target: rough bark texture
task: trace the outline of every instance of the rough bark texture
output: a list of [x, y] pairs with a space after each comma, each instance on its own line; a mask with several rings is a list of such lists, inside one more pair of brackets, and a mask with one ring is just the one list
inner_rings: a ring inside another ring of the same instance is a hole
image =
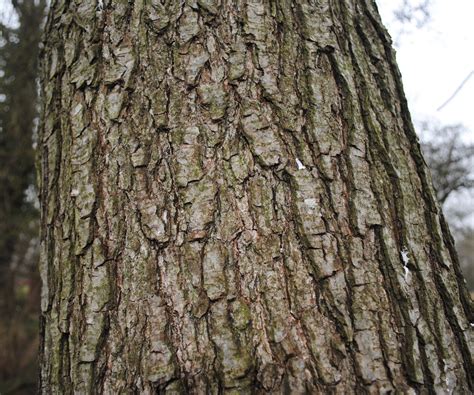
[[410, 119], [391, 43], [372, 0], [197, 0], [73, 1], [55, 0], [50, 11], [43, 60], [43, 117], [41, 129], [42, 273], [42, 393], [239, 393], [262, 392], [282, 393], [449, 392], [472, 392], [472, 312], [451, 237], [441, 215]]

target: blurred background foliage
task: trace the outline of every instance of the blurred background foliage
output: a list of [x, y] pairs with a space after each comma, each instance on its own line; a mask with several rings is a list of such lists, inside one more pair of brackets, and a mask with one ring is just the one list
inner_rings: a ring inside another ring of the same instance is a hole
[[[38, 54], [41, 43], [41, 32], [48, 0], [3, 0], [0, 4], [0, 235], [0, 394], [28, 394], [36, 392], [40, 286], [40, 281], [37, 269], [38, 253], [38, 221], [39, 217], [34, 165], [35, 159], [34, 149], [38, 119]], [[426, 160], [430, 167], [437, 194], [455, 238], [463, 270], [470, 290], [474, 293], [474, 229], [472, 221], [466, 220], [470, 213], [456, 203], [456, 195], [460, 193], [472, 194], [474, 183], [473, 159], [474, 145], [467, 143], [461, 138], [466, 131], [462, 125], [440, 125], [427, 121], [418, 125]], [[402, 23], [422, 28], [429, 19], [430, 0], [402, 0], [394, 16]]]
[[38, 336], [38, 325], [40, 282], [37, 270], [38, 250], [38, 205], [35, 184], [35, 154], [34, 149], [35, 129], [38, 119], [38, 54], [41, 35], [41, 28], [46, 6], [46, 1], [17, 0], [10, 3], [15, 23], [8, 23], [7, 19], [0, 24], [0, 318], [0, 394], [36, 393]]

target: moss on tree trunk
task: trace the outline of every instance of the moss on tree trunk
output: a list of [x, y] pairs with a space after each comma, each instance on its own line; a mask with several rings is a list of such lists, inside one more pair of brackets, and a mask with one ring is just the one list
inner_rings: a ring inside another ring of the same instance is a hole
[[391, 44], [372, 0], [288, 0], [106, 1], [56, 0], [50, 10], [43, 56], [43, 115], [40, 135], [42, 223], [42, 318], [41, 393], [357, 393], [389, 391], [412, 393], [429, 391], [467, 393], [473, 390], [471, 307], [452, 242], [435, 197], [410, 118]]

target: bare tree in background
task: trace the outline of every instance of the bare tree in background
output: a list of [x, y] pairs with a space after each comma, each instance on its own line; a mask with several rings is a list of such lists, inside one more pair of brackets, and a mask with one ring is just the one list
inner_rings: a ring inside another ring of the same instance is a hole
[[[417, 30], [427, 26], [431, 19], [431, 8], [433, 0], [399, 0], [392, 12], [390, 31], [396, 46], [398, 47], [405, 36], [412, 33]], [[381, 4], [384, 0], [377, 0], [377, 4]]]
[[431, 123], [424, 123], [422, 124], [420, 129], [424, 136], [431, 136], [426, 138], [422, 144], [426, 159], [429, 165], [437, 195], [439, 202], [444, 205], [449, 196], [456, 192], [464, 190], [468, 190], [474, 187], [474, 176], [473, 172], [474, 158], [474, 144], [464, 143], [461, 136], [467, 132], [462, 125], [435, 126]]
[[400, 22], [404, 24], [414, 24], [418, 29], [424, 26], [430, 21], [430, 6], [433, 0], [402, 0], [401, 2], [394, 12], [394, 17]]

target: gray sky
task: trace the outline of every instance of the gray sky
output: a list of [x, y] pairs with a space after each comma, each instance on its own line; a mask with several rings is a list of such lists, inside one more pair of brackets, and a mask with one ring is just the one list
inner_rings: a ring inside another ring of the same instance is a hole
[[[470, 78], [463, 88], [449, 104], [440, 111], [436, 111], [454, 92], [469, 73], [474, 70], [474, 0], [434, 0], [431, 9], [431, 21], [421, 29], [412, 29], [398, 39], [397, 60], [402, 73], [405, 90], [413, 118], [417, 121], [434, 118], [443, 124], [463, 123], [467, 128], [466, 139], [474, 142], [474, 75]], [[384, 22], [395, 39], [401, 25], [394, 20], [393, 11], [401, 0], [376, 0]]]

